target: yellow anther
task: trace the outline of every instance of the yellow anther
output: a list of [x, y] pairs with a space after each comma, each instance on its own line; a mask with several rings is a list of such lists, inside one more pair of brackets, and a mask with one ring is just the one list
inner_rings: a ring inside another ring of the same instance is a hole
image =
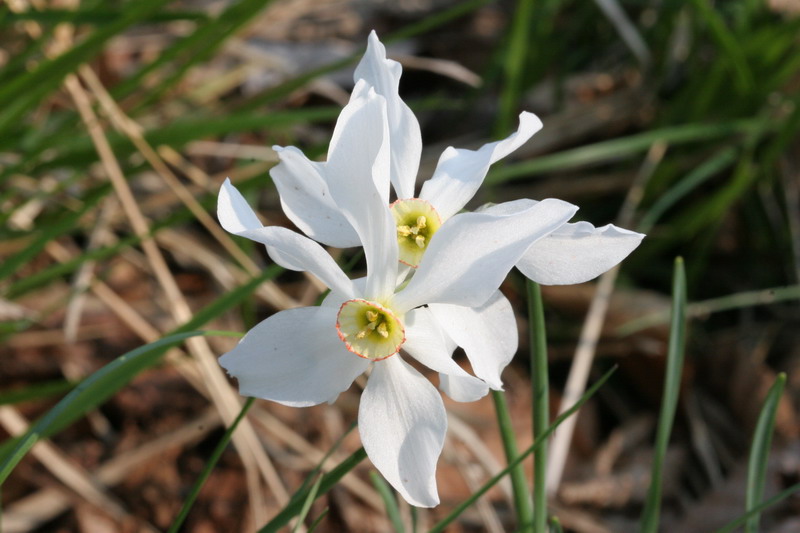
[[375, 311], [370, 310], [366, 312], [366, 316], [367, 318], [370, 322], [374, 322], [378, 320], [379, 316], [379, 314]]
[[363, 339], [366, 337], [367, 333], [367, 331], [365, 330], [361, 330], [356, 334], [356, 338], [359, 339]]
[[403, 237], [407, 237], [408, 236], [412, 233], [412, 229], [407, 225], [403, 225], [397, 227], [398, 234]]
[[423, 229], [425, 228], [427, 224], [427, 220], [425, 216], [418, 216], [416, 220], [416, 225], [419, 229]]
[[418, 226], [414, 226], [410, 228], [410, 230], [411, 234], [416, 235], [419, 233], [420, 229]]
[[384, 338], [388, 338], [389, 335], [387, 327], [385, 322], [382, 322], [377, 328], [377, 332]]
[[424, 248], [425, 246], [425, 237], [421, 235], [417, 235], [415, 239], [415, 242], [419, 248]]

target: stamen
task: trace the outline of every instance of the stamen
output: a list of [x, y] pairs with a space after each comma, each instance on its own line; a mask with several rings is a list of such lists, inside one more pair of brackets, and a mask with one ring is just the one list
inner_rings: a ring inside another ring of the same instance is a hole
[[418, 216], [416, 220], [416, 224], [418, 228], [422, 229], [426, 227], [427, 221], [425, 216]]
[[419, 236], [416, 236], [415, 241], [418, 247], [420, 248], [424, 248], [425, 246], [425, 237], [421, 235], [417, 235]]
[[382, 322], [377, 328], [377, 332], [384, 338], [388, 338], [389, 335], [386, 323]]

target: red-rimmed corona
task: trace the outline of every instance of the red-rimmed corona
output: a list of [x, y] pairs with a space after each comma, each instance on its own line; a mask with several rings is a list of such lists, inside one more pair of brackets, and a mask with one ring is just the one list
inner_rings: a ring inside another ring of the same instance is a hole
[[378, 303], [362, 299], [351, 299], [342, 304], [337, 315], [336, 329], [339, 337], [345, 344], [348, 350], [362, 358], [374, 361], [379, 361], [387, 358], [397, 353], [405, 341], [405, 329], [401, 320], [392, 310]]

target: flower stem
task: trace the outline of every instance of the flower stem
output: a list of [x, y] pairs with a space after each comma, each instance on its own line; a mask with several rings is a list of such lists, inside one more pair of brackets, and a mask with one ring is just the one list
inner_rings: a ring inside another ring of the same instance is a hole
[[[531, 506], [531, 500], [522, 463], [520, 461], [510, 472], [515, 506], [520, 531], [528, 531], [533, 518]], [[507, 403], [503, 392], [493, 390], [492, 394], [507, 462], [512, 463], [519, 455]]]
[[[531, 376], [533, 387], [533, 404], [532, 408], [533, 420], [533, 441], [538, 441], [547, 430], [549, 423], [549, 395], [548, 364], [544, 312], [540, 286], [535, 282], [528, 280], [527, 284], [530, 337], [530, 354]], [[534, 453], [534, 481], [533, 492], [534, 532], [539, 533], [545, 533], [547, 529], [547, 495], [546, 486], [547, 456], [548, 446], [545, 438], [541, 446]]]

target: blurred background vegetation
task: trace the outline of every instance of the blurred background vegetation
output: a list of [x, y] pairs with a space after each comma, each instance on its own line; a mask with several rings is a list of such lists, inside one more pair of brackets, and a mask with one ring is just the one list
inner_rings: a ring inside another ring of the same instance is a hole
[[[200, 328], [242, 331], [275, 311], [316, 301], [322, 289], [308, 277], [272, 268], [260, 250], [226, 236], [213, 219], [218, 188], [229, 175], [269, 223], [288, 225], [267, 172], [277, 159], [270, 145], [296, 145], [313, 157], [323, 157], [335, 119], [352, 86], [352, 70], [373, 28], [404, 67], [401, 94], [419, 116], [425, 144], [420, 180], [428, 179], [441, 151], [448, 145], [473, 148], [511, 133], [521, 109], [538, 113], [546, 126], [533, 140], [492, 170], [474, 205], [517, 198], [558, 197], [581, 206], [578, 218], [600, 225], [613, 222], [649, 235], [623, 264], [602, 320], [605, 325], [591, 354], [595, 378], [616, 363], [621, 369], [582, 410], [561, 482], [550, 500], [566, 531], [635, 532], [647, 487], [664, 372], [673, 258], [686, 260], [690, 323], [679, 407], [663, 478], [662, 531], [711, 531], [743, 513], [747, 453], [761, 406], [779, 371], [789, 376], [778, 408], [764, 491], [768, 497], [800, 481], [800, 29], [800, 1], [659, 0], [534, 1], [370, 0], [7, 0], [0, 8], [0, 433], [6, 455], [18, 434], [84, 378], [125, 352], [172, 332]], [[22, 460], [2, 487], [3, 531], [150, 531], [168, 528], [242, 401], [214, 362], [236, 340], [212, 337], [190, 340], [102, 391], [78, 421], [68, 420]], [[184, 526], [185, 531], [247, 531], [274, 515], [355, 418], [358, 393], [350, 390], [335, 405], [296, 410], [258, 401], [208, 480]], [[505, 462], [490, 399], [470, 404], [452, 404], [449, 437], [438, 469], [442, 506], [413, 514], [420, 531], [442, 517]], [[596, 285], [544, 288], [551, 366], [551, 401], [555, 415]], [[317, 531], [386, 531], [391, 526], [366, 461], [312, 508], [309, 522], [327, 508]], [[508, 486], [502, 484], [459, 518], [452, 531], [501, 531], [515, 528]], [[506, 372], [507, 394], [520, 447], [530, 444], [530, 378], [523, 354]], [[765, 531], [800, 531], [800, 501], [794, 496], [771, 508], [761, 519]], [[525, 324], [525, 293], [521, 278], [512, 277], [503, 287]], [[359, 446], [351, 432], [333, 457], [337, 462]], [[358, 269], [358, 257], [346, 250], [338, 257]], [[401, 505], [402, 521], [413, 515]]]

